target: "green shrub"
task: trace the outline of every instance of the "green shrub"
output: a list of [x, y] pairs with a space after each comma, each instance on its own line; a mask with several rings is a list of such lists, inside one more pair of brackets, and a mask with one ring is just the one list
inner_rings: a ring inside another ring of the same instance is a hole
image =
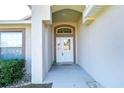
[[23, 60], [14, 59], [12, 60], [0, 60], [0, 86], [2, 87], [3, 86], [7, 86], [5, 85], [11, 84], [18, 81], [18, 80], [22, 79], [23, 75], [24, 77], [24, 73], [25, 69], [24, 71], [25, 63], [25, 61]]

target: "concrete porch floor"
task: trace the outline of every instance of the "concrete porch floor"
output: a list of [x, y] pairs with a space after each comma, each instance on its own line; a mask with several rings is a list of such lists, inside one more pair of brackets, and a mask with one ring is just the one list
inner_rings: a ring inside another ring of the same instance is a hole
[[51, 87], [56, 88], [87, 88], [92, 87], [92, 88], [96, 87], [94, 88], [98, 87], [102, 87], [101, 85], [96, 82], [95, 83], [93, 79], [90, 75], [89, 76], [87, 72], [78, 65], [72, 64], [74, 65], [59, 65], [53, 66], [49, 72], [48, 73], [44, 81], [44, 83], [48, 83], [52, 82], [53, 84], [53, 86]]

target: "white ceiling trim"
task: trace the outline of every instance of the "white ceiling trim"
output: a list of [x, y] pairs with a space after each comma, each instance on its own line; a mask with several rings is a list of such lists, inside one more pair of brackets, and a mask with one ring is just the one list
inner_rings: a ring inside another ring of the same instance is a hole
[[0, 24], [31, 24], [31, 20], [21, 21], [9, 20], [7, 21], [0, 21]]

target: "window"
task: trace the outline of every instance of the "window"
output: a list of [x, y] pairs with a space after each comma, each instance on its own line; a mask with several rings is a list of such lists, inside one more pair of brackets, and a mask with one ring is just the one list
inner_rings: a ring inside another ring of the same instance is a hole
[[23, 58], [23, 52], [22, 37], [22, 32], [8, 32], [4, 31], [6, 32], [0, 32], [0, 57], [3, 59], [10, 59], [19, 58]]
[[73, 33], [72, 29], [68, 27], [63, 27], [65, 28], [58, 28], [56, 32], [56, 34], [73, 34]]

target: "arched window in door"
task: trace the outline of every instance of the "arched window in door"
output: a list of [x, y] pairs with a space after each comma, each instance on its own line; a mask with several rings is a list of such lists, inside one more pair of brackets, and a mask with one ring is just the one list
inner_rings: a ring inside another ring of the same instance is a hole
[[73, 29], [70, 27], [60, 27], [56, 29], [56, 34], [73, 34]]

